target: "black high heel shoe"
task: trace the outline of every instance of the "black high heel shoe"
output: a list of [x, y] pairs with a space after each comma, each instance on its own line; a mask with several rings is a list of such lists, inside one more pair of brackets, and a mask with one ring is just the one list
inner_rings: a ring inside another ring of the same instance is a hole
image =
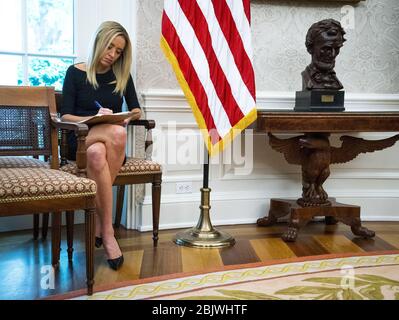
[[102, 246], [103, 242], [102, 238], [100, 237], [95, 237], [95, 246], [96, 248], [100, 248]]
[[122, 254], [120, 257], [113, 259], [108, 259], [107, 261], [109, 265], [112, 269], [116, 271], [117, 270], [123, 265], [124, 261], [124, 257]]
[[[109, 265], [112, 269], [116, 271], [117, 270], [122, 266], [124, 262], [124, 258], [123, 253], [121, 256], [113, 259], [107, 259], [107, 261]], [[119, 248], [120, 248], [120, 246], [118, 241], [115, 237], [115, 239], [117, 243]], [[102, 238], [98, 238], [101, 239], [101, 245], [102, 243]]]

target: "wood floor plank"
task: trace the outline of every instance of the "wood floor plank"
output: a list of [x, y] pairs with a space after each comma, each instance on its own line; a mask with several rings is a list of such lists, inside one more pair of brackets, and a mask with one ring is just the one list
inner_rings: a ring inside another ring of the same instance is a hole
[[395, 249], [399, 249], [399, 232], [398, 232], [394, 234], [388, 233], [380, 233], [378, 237], [382, 239], [390, 245], [394, 247]]
[[314, 255], [320, 255], [327, 254], [330, 252], [325, 248], [317, 241], [311, 236], [303, 235], [300, 234], [295, 242], [288, 242], [286, 243], [288, 247], [292, 250], [297, 257], [309, 256]]
[[222, 259], [224, 265], [244, 264], [256, 262], [260, 261], [259, 257], [256, 254], [249, 241], [245, 239], [240, 239], [240, 241], [237, 241], [234, 246], [220, 249], [220, 255]]
[[115, 283], [118, 279], [118, 272], [113, 271], [108, 265], [106, 260], [102, 259], [101, 261], [96, 263], [95, 274], [95, 279], [94, 277], [95, 283], [96, 285], [100, 284], [104, 284]]
[[123, 252], [124, 258], [124, 263], [120, 269], [116, 272], [110, 268], [105, 258], [98, 262], [98, 266], [95, 273], [95, 280], [96, 284], [109, 284], [113, 283], [117, 281], [123, 281], [139, 279], [140, 275], [142, 261], [144, 252], [142, 249], [138, 251]]
[[144, 250], [137, 250], [139, 251], [124, 252], [124, 260], [125, 258], [124, 264], [120, 271], [120, 276], [117, 280], [130, 280], [139, 279], [140, 277], [142, 261], [144, 253]]
[[368, 239], [362, 237], [358, 237], [352, 234], [351, 232], [347, 232], [346, 234], [345, 232], [346, 237], [363, 250], [367, 252], [377, 251], [390, 250], [397, 250], [396, 246], [393, 245], [386, 241], [382, 239], [380, 235], [376, 235], [375, 237]]
[[295, 253], [291, 250], [287, 244], [280, 238], [268, 238], [266, 239], [260, 239], [250, 240], [250, 242], [257, 255], [261, 261], [268, 261], [272, 259], [283, 259], [287, 258], [296, 257]]
[[142, 261], [141, 269], [140, 274], [140, 278], [145, 278], [162, 275], [182, 272], [182, 268], [181, 253], [180, 247], [170, 242], [157, 246], [154, 248], [145, 249]]
[[[120, 231], [118, 232], [118, 236], [117, 238], [120, 245], [123, 250], [133, 251], [138, 250], [150, 249], [154, 248], [154, 245], [152, 237], [153, 236], [152, 232], [143, 232], [143, 236], [139, 236], [140, 232], [129, 230], [127, 230], [133, 232], [132, 237], [129, 237], [129, 233], [125, 230], [124, 232]], [[161, 245], [165, 244], [169, 245], [174, 242], [172, 240], [177, 231], [172, 232], [169, 230], [165, 230], [160, 233], [158, 244]]]
[[182, 264], [183, 272], [191, 272], [204, 270], [215, 269], [223, 266], [223, 262], [220, 256], [218, 249], [203, 249], [183, 247], [181, 249], [182, 260]]
[[226, 226], [223, 227], [223, 231], [225, 231], [229, 233], [234, 233], [235, 237], [238, 237], [251, 235], [256, 236], [261, 235], [277, 234], [281, 234], [286, 229], [287, 225], [287, 223], [276, 223], [275, 225], [266, 227], [262, 227], [253, 224], [251, 225]]
[[316, 238], [314, 239], [322, 245], [328, 252], [329, 253], [337, 253], [358, 252], [363, 252], [364, 250], [358, 246], [345, 236], [343, 235], [317, 235], [313, 237]]

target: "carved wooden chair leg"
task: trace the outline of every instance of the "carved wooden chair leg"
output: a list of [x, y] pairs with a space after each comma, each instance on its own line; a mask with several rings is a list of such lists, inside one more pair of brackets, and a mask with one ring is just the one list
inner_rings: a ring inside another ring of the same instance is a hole
[[52, 228], [51, 232], [52, 238], [52, 263], [53, 267], [57, 269], [59, 267], [60, 253], [61, 247], [60, 249], [61, 237], [61, 212], [56, 212], [52, 213]]
[[155, 179], [152, 184], [152, 200], [153, 222], [153, 243], [154, 247], [156, 247], [158, 243], [159, 220], [160, 211], [161, 189], [161, 177]]
[[67, 244], [68, 250], [67, 248], [68, 256], [68, 260], [71, 262], [73, 258], [73, 250], [74, 252], [73, 246], [74, 226], [74, 211], [66, 211], [66, 217], [67, 237]]
[[86, 260], [86, 268], [87, 290], [87, 295], [93, 295], [94, 275], [94, 253], [95, 231], [95, 209], [90, 209], [85, 211], [85, 238]]
[[36, 240], [38, 239], [39, 231], [39, 226], [40, 214], [34, 214], [33, 217], [33, 239]]
[[47, 237], [48, 231], [49, 217], [49, 213], [44, 213], [42, 216], [42, 238], [44, 241]]
[[115, 217], [114, 226], [115, 228], [119, 228], [120, 226], [122, 214], [123, 206], [124, 199], [125, 185], [121, 185], [117, 187], [117, 191], [116, 208], [116, 213]]

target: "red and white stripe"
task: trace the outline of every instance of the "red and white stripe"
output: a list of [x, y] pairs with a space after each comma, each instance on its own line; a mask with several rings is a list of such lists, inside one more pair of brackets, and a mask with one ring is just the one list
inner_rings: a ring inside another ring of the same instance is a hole
[[174, 67], [179, 79], [183, 76], [184, 82], [180, 81], [186, 96], [194, 97], [195, 101], [188, 99], [192, 108], [201, 129], [207, 129], [209, 142], [208, 149], [220, 144], [223, 149], [223, 141], [232, 140], [233, 129], [242, 130], [256, 119], [255, 94], [255, 82], [252, 64], [249, 0], [165, 0], [162, 24], [162, 36], [165, 43], [163, 48], [170, 61], [175, 61]]

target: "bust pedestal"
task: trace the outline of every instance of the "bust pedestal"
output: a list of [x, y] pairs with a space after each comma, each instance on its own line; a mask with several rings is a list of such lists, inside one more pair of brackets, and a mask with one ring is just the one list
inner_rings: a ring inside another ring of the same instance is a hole
[[345, 92], [336, 90], [304, 90], [302, 91], [297, 91], [296, 95], [294, 111], [305, 112], [309, 111], [312, 112], [339, 112], [345, 110], [344, 105], [344, 96]]

